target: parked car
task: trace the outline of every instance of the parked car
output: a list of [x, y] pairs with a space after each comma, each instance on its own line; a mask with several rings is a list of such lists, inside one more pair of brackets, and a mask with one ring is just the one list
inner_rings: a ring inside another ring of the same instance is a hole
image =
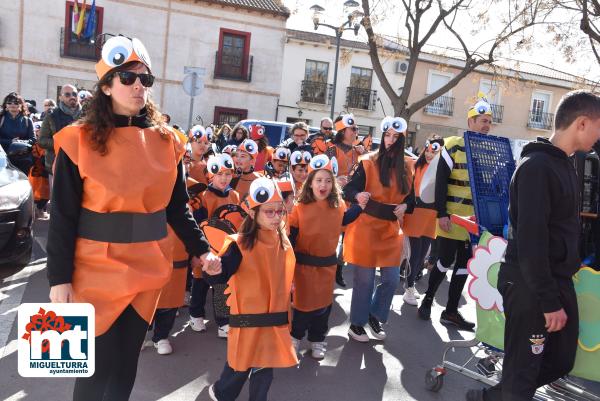
[[31, 258], [33, 239], [33, 233], [32, 229], [34, 212], [34, 202], [32, 189], [27, 176], [11, 164], [4, 150], [0, 146], [0, 264], [11, 264], [24, 265], [28, 264]]
[[[240, 121], [244, 126], [249, 129], [251, 125], [259, 124], [265, 127], [266, 135], [269, 141], [269, 145], [275, 147], [289, 137], [290, 135], [289, 131], [293, 124], [282, 122], [268, 121], [249, 119]], [[315, 127], [309, 127], [309, 135], [313, 134], [319, 131], [319, 128]]]

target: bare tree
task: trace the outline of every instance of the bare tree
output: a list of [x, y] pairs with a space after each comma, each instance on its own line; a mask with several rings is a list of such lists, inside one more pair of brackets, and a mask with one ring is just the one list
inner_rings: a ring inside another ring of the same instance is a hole
[[[537, 25], [550, 23], [547, 18], [552, 10], [553, 2], [548, 0], [513, 0], [505, 1], [489, 0], [485, 1], [457, 0], [443, 2], [442, 0], [394, 0], [394, 6], [402, 8], [406, 38], [405, 45], [408, 56], [408, 68], [405, 75], [405, 83], [399, 94], [394, 89], [387, 78], [382, 66], [380, 51], [382, 46], [381, 36], [374, 31], [372, 22], [377, 20], [377, 16], [373, 14], [374, 0], [361, 0], [364, 16], [362, 23], [367, 33], [370, 57], [376, 74], [386, 94], [391, 101], [396, 116], [401, 116], [408, 120], [414, 113], [450, 90], [475, 69], [482, 66], [492, 66], [501, 47], [512, 44], [514, 50], [520, 47], [526, 47], [531, 38], [528, 34], [528, 30]], [[458, 44], [464, 64], [458, 73], [445, 85], [435, 91], [409, 103], [415, 73], [420, 57], [436, 32], [444, 32], [451, 36]], [[480, 43], [475, 43], [459, 32], [458, 20], [464, 21], [463, 14], [473, 10], [475, 6], [482, 11], [474, 16], [475, 23], [479, 22], [479, 29], [486, 28], [486, 37], [490, 36], [489, 29], [495, 29], [491, 39], [484, 40]], [[502, 22], [494, 27], [485, 26], [487, 18], [486, 11], [493, 6], [503, 8]]]
[[579, 25], [579, 29], [586, 35], [591, 47], [591, 49], [598, 63], [600, 64], [600, 55], [597, 47], [600, 46], [600, 28], [596, 25], [600, 17], [600, 1], [596, 0], [556, 0], [556, 4], [560, 9], [575, 12], [578, 17], [580, 16]]

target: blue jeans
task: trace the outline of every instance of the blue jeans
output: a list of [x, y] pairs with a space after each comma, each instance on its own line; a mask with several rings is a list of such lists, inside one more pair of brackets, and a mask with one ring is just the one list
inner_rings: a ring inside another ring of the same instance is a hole
[[353, 287], [350, 318], [351, 324], [359, 326], [364, 326], [368, 321], [369, 315], [372, 315], [384, 324], [387, 321], [392, 301], [394, 295], [400, 279], [399, 267], [386, 267], [380, 268], [381, 276], [381, 282], [374, 290], [376, 269], [368, 267], [367, 268], [352, 264], [347, 265], [353, 269]]

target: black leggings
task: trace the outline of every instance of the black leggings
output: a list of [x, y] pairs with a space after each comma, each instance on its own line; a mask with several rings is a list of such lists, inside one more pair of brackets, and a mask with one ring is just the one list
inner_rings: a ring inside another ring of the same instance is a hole
[[418, 273], [423, 269], [424, 260], [431, 243], [432, 239], [428, 237], [409, 237], [410, 247], [410, 270], [406, 280], [406, 284], [407, 288], [413, 287]]
[[139, 354], [148, 328], [148, 324], [130, 304], [107, 331], [107, 332], [95, 338], [95, 372], [90, 378], [76, 378], [73, 396], [73, 401], [115, 401], [128, 400], [135, 381]]

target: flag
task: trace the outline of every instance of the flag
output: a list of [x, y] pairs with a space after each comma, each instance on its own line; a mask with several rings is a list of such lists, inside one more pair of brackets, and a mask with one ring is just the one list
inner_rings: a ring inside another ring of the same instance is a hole
[[72, 33], [76, 33], [78, 23], [79, 19], [79, 11], [80, 13], [79, 7], [78, 0], [74, 0], [74, 4], [72, 12], [72, 21], [71, 25]]
[[87, 16], [86, 21], [85, 28], [83, 32], [83, 37], [86, 39], [94, 39], [93, 37], [95, 33], [96, 29], [97, 19], [96, 11], [95, 0], [93, 0], [90, 11]]
[[77, 28], [75, 34], [79, 37], [80, 37], [83, 30], [85, 17], [86, 5], [86, 0], [83, 0], [80, 13], [79, 15], [79, 19], [77, 24]]

